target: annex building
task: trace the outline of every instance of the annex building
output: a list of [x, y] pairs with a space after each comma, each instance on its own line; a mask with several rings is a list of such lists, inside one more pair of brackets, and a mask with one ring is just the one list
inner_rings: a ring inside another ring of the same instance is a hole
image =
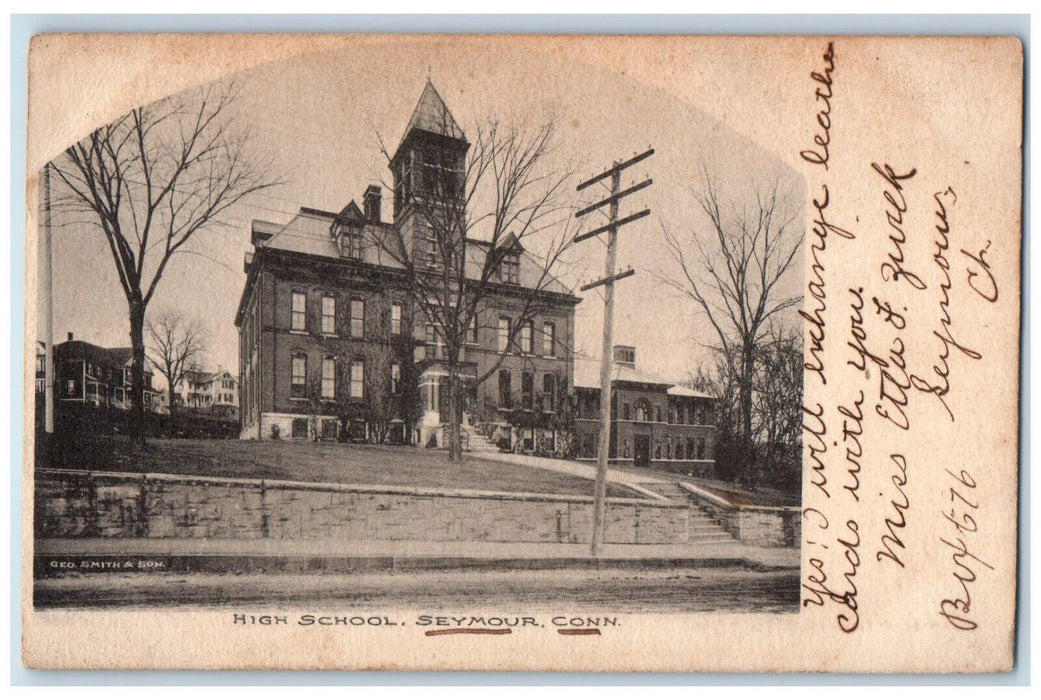
[[[462, 179], [470, 144], [429, 79], [390, 163], [394, 186], [391, 220], [384, 219], [382, 187], [369, 184], [358, 205], [353, 199], [337, 212], [303, 207], [285, 224], [253, 220], [250, 251], [245, 260], [246, 279], [235, 320], [239, 335], [240, 436], [244, 439], [351, 439], [443, 445], [447, 410], [444, 344], [438, 329], [408, 293], [410, 278], [401, 262], [386, 254], [388, 238], [405, 242], [416, 267], [439, 275], [433, 253], [425, 269], [422, 257], [431, 244], [417, 203], [431, 180], [456, 172]], [[499, 260], [487, 295], [466, 335], [462, 374], [467, 381], [463, 425], [496, 423], [517, 406], [533, 411], [554, 405], [555, 396], [573, 386], [574, 309], [580, 299], [554, 278], [547, 283], [539, 262], [511, 235], [493, 251]], [[487, 243], [467, 237], [467, 276], [479, 274], [492, 251]], [[536, 294], [538, 314], [527, 313], [518, 327], [522, 307]]]
[[[613, 364], [611, 370], [611, 426], [609, 463], [621, 466], [652, 467], [696, 476], [711, 477], [714, 473], [715, 423], [714, 410], [715, 400], [712, 396], [683, 386], [679, 386], [640, 371], [636, 368], [636, 348], [617, 344], [613, 349]], [[597, 457], [599, 444], [600, 386], [577, 386], [576, 391], [577, 406], [576, 433], [579, 459], [594, 461]]]

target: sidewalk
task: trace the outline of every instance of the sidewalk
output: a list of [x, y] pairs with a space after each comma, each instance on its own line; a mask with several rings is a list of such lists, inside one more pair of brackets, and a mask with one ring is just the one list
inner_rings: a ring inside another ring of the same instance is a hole
[[232, 540], [145, 538], [137, 539], [91, 538], [36, 541], [36, 578], [66, 571], [110, 571], [121, 566], [132, 570], [146, 567], [131, 562], [154, 560], [152, 571], [197, 571], [240, 572], [245, 571], [324, 572], [441, 569], [502, 569], [739, 567], [762, 569], [799, 568], [799, 549], [754, 547], [735, 542], [676, 545], [605, 544], [599, 559], [591, 556], [589, 544], [463, 542], [300, 540], [278, 539]]
[[[595, 481], [597, 469], [596, 464], [587, 464], [570, 460], [546, 458], [528, 455], [501, 452], [497, 450], [478, 450], [470, 453], [483, 459], [552, 471]], [[610, 482], [632, 487], [650, 484], [671, 483], [667, 480], [652, 476], [637, 476], [614, 469], [608, 469], [607, 477]]]

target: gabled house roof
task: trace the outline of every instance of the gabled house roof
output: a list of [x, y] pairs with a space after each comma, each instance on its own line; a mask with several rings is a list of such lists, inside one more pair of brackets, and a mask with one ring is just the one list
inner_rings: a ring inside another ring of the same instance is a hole
[[[126, 368], [132, 363], [133, 352], [131, 347], [125, 347], [105, 348], [86, 341], [74, 339], [55, 345], [55, 358], [60, 360], [77, 359], [83, 359], [98, 365], [103, 365], [114, 368]], [[152, 375], [153, 373], [146, 362], [144, 369], [145, 375]]]
[[340, 212], [335, 218], [339, 221], [364, 222], [364, 216], [361, 210], [353, 199]]
[[221, 368], [215, 371], [199, 370], [194, 369], [183, 372], [183, 379], [189, 381], [195, 384], [208, 384], [225, 375], [228, 376], [234, 380], [238, 379], [227, 370]]

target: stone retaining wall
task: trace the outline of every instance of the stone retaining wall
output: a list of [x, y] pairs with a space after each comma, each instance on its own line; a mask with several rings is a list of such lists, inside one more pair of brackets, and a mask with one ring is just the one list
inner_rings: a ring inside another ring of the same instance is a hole
[[772, 507], [736, 505], [719, 496], [686, 482], [680, 482], [679, 486], [694, 497], [700, 507], [713, 518], [730, 534], [743, 543], [758, 546], [774, 546], [797, 547], [801, 545], [801, 509], [797, 507]]
[[[592, 527], [593, 499], [584, 497], [325, 484], [53, 470], [39, 471], [35, 483], [35, 528], [37, 537], [50, 538], [90, 537], [255, 538], [522, 542], [588, 542]], [[608, 499], [606, 541], [612, 543], [686, 544], [692, 509], [681, 505], [626, 499]]]
[[801, 541], [801, 511], [796, 508], [762, 508], [742, 506], [736, 512], [731, 521], [734, 526], [732, 533], [742, 542], [759, 546], [797, 546]]

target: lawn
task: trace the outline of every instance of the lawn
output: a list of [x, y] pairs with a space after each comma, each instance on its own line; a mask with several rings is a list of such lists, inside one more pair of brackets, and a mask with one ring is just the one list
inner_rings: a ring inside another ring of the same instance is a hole
[[[276, 441], [150, 439], [145, 447], [131, 445], [125, 438], [94, 437], [80, 439], [73, 445], [67, 445], [56, 454], [53, 465], [58, 468], [129, 472], [377, 485], [407, 486], [592, 496], [593, 481], [547, 470], [498, 462], [464, 455], [462, 463], [450, 462], [446, 452], [405, 447]], [[629, 497], [638, 495], [623, 487], [611, 484], [607, 495]]]

